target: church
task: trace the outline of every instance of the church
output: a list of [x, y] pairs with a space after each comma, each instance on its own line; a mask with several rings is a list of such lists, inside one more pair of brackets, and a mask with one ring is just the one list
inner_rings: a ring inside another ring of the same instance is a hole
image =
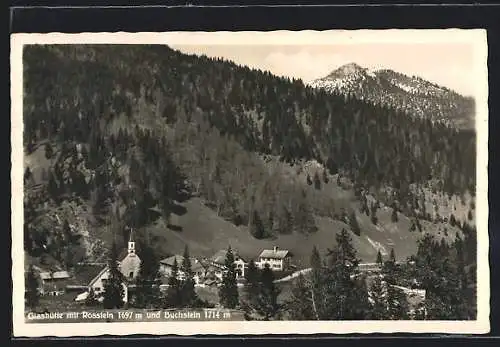
[[[128, 247], [125, 254], [120, 254], [118, 267], [123, 276], [123, 281], [122, 285], [124, 289], [124, 302], [128, 302], [129, 292], [129, 288], [138, 275], [140, 270], [141, 260], [136, 253], [136, 244], [133, 237], [133, 231], [131, 231], [129, 236]], [[85, 297], [92, 289], [97, 297], [101, 297], [104, 292], [104, 286], [109, 277], [109, 265], [107, 265], [90, 281]]]

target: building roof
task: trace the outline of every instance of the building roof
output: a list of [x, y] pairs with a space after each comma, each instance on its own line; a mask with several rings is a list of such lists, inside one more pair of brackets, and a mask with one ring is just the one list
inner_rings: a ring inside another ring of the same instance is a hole
[[177, 260], [177, 264], [180, 266], [181, 265], [183, 260], [183, 256], [179, 255], [175, 255], [168, 257], [161, 260], [160, 259], [160, 263], [166, 265], [173, 266], [174, 262], [174, 260]]
[[269, 250], [265, 249], [267, 250], [263, 250], [259, 256], [261, 258], [268, 258], [279, 259], [283, 259], [286, 257], [291, 255], [289, 251], [287, 250], [282, 250], [278, 249], [274, 250]]
[[[225, 262], [227, 254], [227, 249], [222, 249], [215, 253], [210, 259], [211, 262], [222, 265], [225, 265]], [[234, 256], [235, 261], [236, 260], [241, 259], [243, 260], [236, 250], [233, 249], [232, 251]]]
[[93, 278], [91, 280], [88, 285], [91, 286], [93, 286], [94, 283], [109, 270], [109, 266], [107, 264], [105, 267], [101, 269], [97, 275]]
[[129, 253], [128, 250], [129, 249], [122, 249], [118, 254], [118, 260], [121, 261], [127, 257]]
[[67, 279], [71, 277], [67, 271], [57, 271], [55, 272], [42, 272], [40, 273], [40, 277], [42, 280], [59, 279]]
[[79, 285], [88, 285], [101, 271], [107, 267], [107, 263], [95, 263], [93, 264], [80, 264], [76, 266], [73, 271], [74, 277], [74, 281], [73, 279], [74, 284]]
[[378, 263], [360, 263], [362, 264], [358, 264], [358, 269], [361, 271], [377, 271], [382, 269]]
[[[174, 255], [172, 256], [164, 259], [160, 261], [160, 265], [161, 264], [169, 266], [173, 266], [174, 262], [174, 260], [177, 260], [177, 263], [179, 267], [179, 270], [182, 265], [184, 258], [182, 255]], [[194, 272], [196, 272], [204, 269], [204, 267], [198, 259], [190, 257], [191, 267]]]

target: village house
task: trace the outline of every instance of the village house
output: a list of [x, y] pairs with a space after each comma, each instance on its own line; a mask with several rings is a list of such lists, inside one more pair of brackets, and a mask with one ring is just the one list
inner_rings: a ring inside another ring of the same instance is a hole
[[358, 270], [363, 273], [369, 273], [369, 274], [373, 273], [377, 273], [381, 271], [381, 267], [379, 263], [361, 263], [359, 264], [358, 265]]
[[[177, 278], [181, 281], [185, 279], [185, 275], [181, 268], [182, 264], [184, 260], [184, 257], [180, 255], [174, 255], [160, 261], [160, 273], [167, 279], [171, 276], [173, 267], [175, 261], [177, 261], [178, 269], [178, 274]], [[199, 260], [195, 258], [190, 258], [192, 273], [193, 271], [193, 277], [196, 286], [199, 286], [205, 276], [205, 268]]]
[[[129, 239], [128, 246], [125, 254], [121, 254], [120, 257], [122, 260], [118, 262], [118, 267], [124, 278], [122, 285], [124, 289], [124, 296], [123, 301], [128, 303], [129, 289], [132, 285], [133, 281], [137, 278], [140, 270], [141, 260], [136, 253], [135, 241], [133, 239], [133, 234], [131, 231]], [[84, 301], [91, 289], [98, 297], [103, 295], [106, 282], [109, 278], [110, 272], [109, 265], [106, 265], [90, 282], [88, 285], [88, 290], [80, 295], [74, 300], [79, 301]]]
[[272, 250], [266, 249], [261, 252], [255, 265], [261, 269], [263, 269], [267, 263], [273, 271], [285, 271], [290, 268], [292, 255], [288, 250], [281, 250], [275, 245]]
[[64, 293], [67, 284], [71, 277], [67, 271], [56, 271], [54, 272], [40, 272], [39, 276], [40, 278], [40, 293], [43, 295], [60, 295]]
[[[222, 280], [224, 272], [226, 271], [226, 265], [225, 265], [227, 254], [227, 250], [223, 249], [215, 253], [208, 261], [208, 267], [207, 272], [212, 274], [220, 281]], [[240, 256], [237, 251], [233, 250], [234, 262], [236, 269], [236, 279], [238, 280], [244, 278], [245, 274], [245, 269], [247, 265], [246, 261]]]

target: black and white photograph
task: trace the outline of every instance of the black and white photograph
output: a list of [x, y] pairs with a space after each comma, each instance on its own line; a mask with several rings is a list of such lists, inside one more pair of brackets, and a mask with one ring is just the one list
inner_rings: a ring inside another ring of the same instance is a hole
[[166, 334], [213, 332], [223, 334], [245, 332], [389, 332], [488, 332], [489, 326], [487, 159], [488, 114], [487, 105], [486, 33], [480, 30], [380, 30], [305, 32], [204, 32], [150, 33], [13, 35], [12, 68], [12, 162], [14, 319], [24, 335], [37, 330], [64, 335], [63, 326], [86, 328], [89, 335], [121, 329], [120, 334], [147, 332]]

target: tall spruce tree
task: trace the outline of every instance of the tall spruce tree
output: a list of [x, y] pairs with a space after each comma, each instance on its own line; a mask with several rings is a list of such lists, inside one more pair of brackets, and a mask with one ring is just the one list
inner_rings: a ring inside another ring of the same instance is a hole
[[314, 185], [315, 189], [320, 190], [321, 188], [321, 180], [317, 171], [316, 171], [313, 178], [314, 180]]
[[274, 274], [269, 265], [267, 263], [262, 271], [260, 281], [260, 290], [258, 304], [258, 311], [262, 316], [264, 320], [270, 320], [279, 318], [281, 305], [279, 305], [278, 300], [278, 296], [281, 292], [274, 282], [275, 278]]
[[182, 297], [182, 307], [195, 307], [198, 302], [198, 297], [195, 290], [195, 284], [191, 261], [190, 259], [188, 246], [186, 244], [184, 251], [182, 264], [181, 266], [181, 270], [184, 275], [181, 287]]
[[250, 260], [249, 265], [245, 272], [245, 282], [243, 302], [242, 305], [244, 309], [245, 315], [246, 320], [252, 320], [255, 315], [258, 305], [259, 298], [260, 292], [260, 269], [258, 268], [253, 260]]
[[226, 253], [225, 266], [225, 271], [223, 275], [222, 281], [222, 285], [219, 291], [220, 302], [224, 307], [229, 308], [234, 308], [238, 305], [239, 301], [239, 296], [237, 284], [236, 279], [236, 268], [234, 255], [230, 246], [229, 246]]
[[381, 267], [383, 266], [383, 260], [382, 255], [379, 249], [377, 253], [376, 263]]
[[251, 228], [251, 232], [255, 238], [259, 239], [263, 239], [266, 235], [265, 225], [264, 224], [257, 210], [254, 210], [253, 213]]
[[389, 260], [385, 261], [382, 270], [384, 276], [384, 280], [389, 284], [393, 286], [396, 282], [397, 273], [396, 275], [397, 267], [394, 248], [393, 250], [393, 247], [390, 252]]
[[174, 259], [172, 269], [168, 281], [168, 287], [167, 292], [164, 298], [164, 302], [163, 306], [166, 308], [182, 308], [182, 297], [181, 282], [179, 279], [179, 268], [178, 264], [177, 259]]
[[324, 309], [324, 292], [324, 280], [323, 265], [321, 257], [317, 248], [314, 245], [312, 252], [310, 260], [311, 270], [311, 302], [312, 308], [314, 315], [314, 319], [318, 320], [322, 317]]
[[325, 319], [332, 319], [336, 320], [349, 319], [357, 319], [361, 310], [358, 296], [366, 297], [367, 293], [358, 293], [364, 289], [357, 288], [356, 280], [353, 279], [356, 275], [359, 262], [351, 238], [346, 230], [344, 228], [336, 237], [336, 246], [328, 252], [329, 259], [328, 268], [325, 275], [325, 284], [324, 297], [327, 304], [325, 310]]
[[26, 275], [25, 284], [26, 282], [25, 300], [26, 306], [32, 310], [36, 309], [39, 303], [39, 296], [40, 298], [39, 289], [39, 282], [33, 266], [31, 264]]
[[351, 228], [354, 233], [355, 234], [359, 236], [361, 232], [361, 230], [357, 219], [356, 214], [354, 210], [353, 209], [350, 215], [349, 220]]
[[390, 262], [394, 264], [396, 263], [396, 260], [394, 248], [391, 248], [390, 255]]
[[286, 306], [289, 316], [290, 320], [315, 320], [316, 318], [312, 304], [311, 299], [312, 296], [310, 284], [308, 283], [303, 274], [300, 274], [294, 282], [291, 298], [287, 301]]
[[409, 306], [406, 295], [404, 292], [396, 288], [392, 285], [388, 283], [387, 290], [388, 317], [388, 319], [394, 320], [405, 320], [409, 318]]
[[385, 284], [380, 276], [375, 276], [370, 287], [371, 310], [370, 311], [370, 319], [377, 320], [386, 320], [389, 316], [388, 312], [387, 293], [387, 289]]
[[152, 308], [157, 307], [160, 303], [161, 297], [160, 288], [158, 283], [159, 275], [159, 264], [154, 249], [148, 245], [144, 244], [140, 246], [140, 253], [141, 263], [137, 281], [135, 306], [143, 308]]
[[391, 217], [391, 221], [394, 223], [397, 223], [399, 219], [398, 217], [398, 213], [395, 207], [394, 207], [392, 211]]
[[325, 184], [329, 183], [329, 179], [328, 176], [327, 171], [325, 168], [322, 173], [323, 175], [323, 181]]
[[107, 279], [104, 285], [103, 304], [104, 308], [111, 309], [121, 308], [124, 303], [124, 299], [123, 276], [119, 269], [118, 260], [118, 251], [117, 246], [115, 242], [113, 242], [110, 252], [108, 264], [108, 268], [109, 274]]

